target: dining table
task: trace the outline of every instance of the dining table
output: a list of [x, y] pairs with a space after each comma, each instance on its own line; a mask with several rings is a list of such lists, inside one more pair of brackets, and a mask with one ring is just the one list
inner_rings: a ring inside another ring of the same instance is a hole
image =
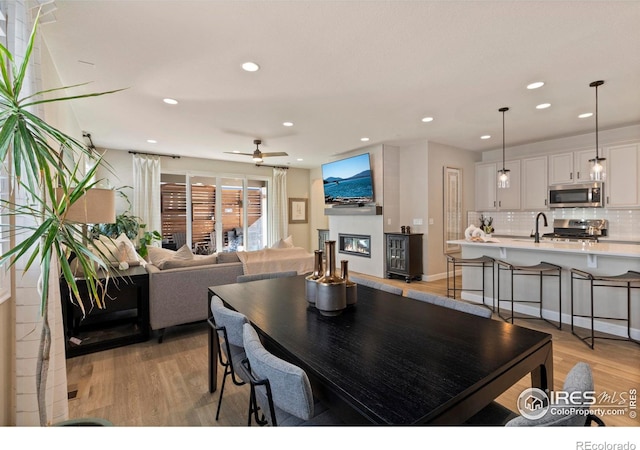
[[[362, 285], [357, 285], [357, 302], [336, 316], [325, 316], [305, 299], [305, 275], [269, 279], [209, 287], [208, 300], [217, 295], [227, 307], [244, 314], [260, 336], [266, 349], [275, 355], [300, 367], [307, 373], [315, 396], [337, 412], [346, 424], [401, 425], [460, 425], [490, 404], [505, 391], [530, 374], [531, 386], [545, 390], [553, 390], [553, 363], [552, 338], [550, 334], [497, 320], [482, 317]], [[215, 391], [217, 384], [217, 332], [210, 331], [209, 337], [210, 391]]]

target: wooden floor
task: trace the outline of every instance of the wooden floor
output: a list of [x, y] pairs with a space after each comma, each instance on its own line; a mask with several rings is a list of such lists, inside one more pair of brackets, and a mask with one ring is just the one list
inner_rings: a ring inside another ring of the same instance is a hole
[[[248, 386], [226, 385], [219, 422], [215, 420], [219, 392], [208, 394], [207, 357], [207, 325], [205, 323], [178, 327], [168, 330], [161, 345], [154, 338], [146, 342], [72, 358], [67, 361], [70, 418], [99, 417], [109, 420], [116, 426], [245, 426], [247, 421]], [[598, 340], [593, 351], [570, 333], [568, 324], [560, 331], [543, 321], [519, 320], [517, 324], [553, 334], [555, 389], [561, 389], [566, 374], [578, 362], [583, 361], [591, 364], [597, 394], [606, 393], [618, 399], [632, 389], [640, 389], [640, 346], [630, 342]], [[446, 295], [446, 281], [427, 282], [417, 281], [407, 284], [401, 280], [384, 280], [390, 284], [420, 290]], [[497, 399], [499, 403], [515, 411], [517, 397], [526, 388], [531, 386], [527, 376]], [[631, 418], [628, 412], [624, 415], [602, 417], [608, 426], [639, 426], [639, 418]]]

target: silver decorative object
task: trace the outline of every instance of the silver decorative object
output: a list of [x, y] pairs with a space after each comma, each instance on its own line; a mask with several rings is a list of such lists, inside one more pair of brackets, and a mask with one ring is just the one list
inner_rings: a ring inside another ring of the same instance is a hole
[[326, 261], [326, 268], [324, 276], [317, 280], [316, 307], [323, 316], [338, 316], [346, 307], [346, 284], [344, 280], [335, 273], [336, 268], [335, 253], [335, 249], [336, 241], [325, 241]]
[[345, 281], [346, 289], [346, 297], [347, 307], [355, 305], [357, 301], [357, 284], [349, 279], [348, 260], [341, 260], [341, 278]]
[[317, 282], [323, 275], [323, 250], [314, 250], [314, 269], [313, 273], [307, 276], [305, 280], [305, 298], [310, 304], [315, 305], [317, 296]]

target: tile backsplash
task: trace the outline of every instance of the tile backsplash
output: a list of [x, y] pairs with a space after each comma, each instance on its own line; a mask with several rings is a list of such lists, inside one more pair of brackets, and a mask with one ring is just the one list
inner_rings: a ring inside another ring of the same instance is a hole
[[[540, 219], [539, 228], [540, 234], [553, 232], [553, 219], [608, 219], [608, 240], [632, 241], [640, 244], [640, 210], [596, 208], [560, 208], [544, 211], [548, 221], [548, 226], [544, 227], [542, 218]], [[538, 211], [488, 211], [484, 212], [470, 211], [467, 215], [467, 221], [465, 228], [470, 224], [479, 226], [481, 215], [493, 218], [494, 235], [529, 236], [535, 229], [535, 221]]]

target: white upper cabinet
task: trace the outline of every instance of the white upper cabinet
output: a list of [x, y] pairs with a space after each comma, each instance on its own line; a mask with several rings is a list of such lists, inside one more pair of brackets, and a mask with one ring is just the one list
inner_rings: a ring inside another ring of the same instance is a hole
[[521, 161], [522, 171], [522, 210], [540, 210], [547, 209], [548, 184], [547, 177], [547, 156], [539, 156], [541, 157], [526, 158]]
[[574, 152], [563, 153], [549, 156], [549, 167], [548, 176], [549, 184], [556, 185], [590, 182], [590, 170], [591, 164], [589, 160], [595, 158], [595, 149], [593, 150], [586, 150]]
[[480, 163], [476, 165], [476, 188], [475, 193], [476, 207], [476, 211], [508, 210], [519, 210], [521, 197], [520, 193], [521, 179], [520, 160], [505, 162], [505, 168], [510, 170], [510, 187], [505, 189], [497, 189], [497, 182], [498, 170], [502, 168], [502, 163]]
[[606, 177], [604, 185], [605, 203], [605, 207], [632, 207], [640, 205], [640, 184], [638, 178], [640, 171], [640, 144], [631, 144], [611, 147], [605, 149], [606, 157], [605, 165], [606, 171]]
[[476, 165], [475, 200], [475, 209], [478, 211], [482, 211], [497, 210], [497, 205], [496, 193], [497, 189], [497, 167], [496, 163], [481, 163]]

